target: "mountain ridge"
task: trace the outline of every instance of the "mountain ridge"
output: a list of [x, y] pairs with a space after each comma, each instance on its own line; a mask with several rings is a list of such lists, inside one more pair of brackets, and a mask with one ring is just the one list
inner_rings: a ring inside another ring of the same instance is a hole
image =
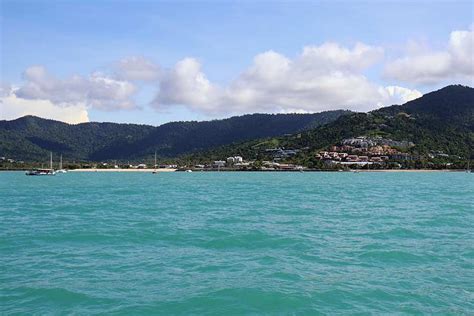
[[113, 159], [136, 159], [151, 155], [156, 149], [161, 157], [170, 157], [240, 141], [263, 137], [276, 136], [294, 132], [324, 124], [350, 112], [342, 110], [337, 110], [311, 114], [248, 114], [219, 120], [205, 121], [188, 121], [172, 122], [157, 126], [124, 123], [94, 122], [73, 124], [31, 116], [27, 116], [9, 121], [0, 121], [0, 155], [13, 157], [24, 160], [33, 160], [42, 159], [48, 151], [52, 151], [56, 154], [63, 154], [66, 159], [85, 160], [95, 161]]
[[26, 160], [43, 160], [49, 151], [64, 155], [65, 159], [85, 161], [126, 160], [137, 160], [151, 157], [156, 149], [161, 158], [193, 157], [197, 160], [221, 158], [226, 155], [238, 154], [253, 158], [256, 154], [256, 145], [263, 147], [268, 145], [290, 148], [310, 148], [316, 150], [336, 144], [345, 138], [366, 135], [414, 142], [413, 154], [426, 153], [434, 150], [462, 156], [471, 155], [474, 137], [474, 89], [468, 86], [450, 85], [404, 104], [388, 106], [365, 113], [359, 113], [341, 110], [309, 114], [248, 114], [219, 120], [170, 122], [159, 126], [152, 126], [143, 124], [96, 122], [72, 124], [30, 116], [8, 121], [0, 121], [0, 155]]
[[438, 151], [448, 154], [465, 157], [472, 156], [474, 140], [474, 88], [460, 85], [450, 85], [438, 90], [428, 93], [421, 97], [401, 105], [393, 105], [374, 110], [367, 113], [354, 113], [340, 117], [334, 121], [316, 128], [307, 130], [297, 135], [259, 139], [232, 146], [222, 146], [211, 151], [199, 153], [183, 158], [191, 163], [208, 161], [238, 154], [244, 157], [259, 157], [263, 159], [270, 159], [263, 153], [265, 148], [271, 147], [294, 148], [298, 149], [305, 148], [310, 148], [296, 157], [295, 162], [305, 165], [314, 157], [318, 150], [327, 149], [331, 146], [340, 143], [342, 139], [361, 136], [369, 136], [389, 138], [396, 140], [403, 140], [415, 143], [414, 147], [409, 150], [415, 156], [426, 155], [433, 151]]

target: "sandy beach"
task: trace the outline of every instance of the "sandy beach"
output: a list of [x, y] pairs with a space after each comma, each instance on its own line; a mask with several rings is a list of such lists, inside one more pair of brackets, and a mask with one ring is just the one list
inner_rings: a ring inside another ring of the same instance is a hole
[[[89, 168], [87, 169], [77, 169], [67, 170], [70, 172], [150, 172], [150, 173], [154, 171], [155, 169], [99, 169]], [[176, 169], [162, 168], [158, 168], [155, 172], [172, 172], [176, 171]]]
[[[463, 172], [466, 170], [452, 169], [376, 169], [372, 170], [363, 169], [348, 171], [343, 172], [351, 172], [356, 171], [361, 173], [366, 172], [375, 172], [406, 173], [417, 173], [424, 172], [422, 173], [441, 172]], [[103, 169], [85, 168], [83, 169], [76, 169], [68, 170], [68, 172], [150, 172], [150, 173], [154, 171], [154, 169]], [[158, 168], [155, 172], [173, 172], [178, 171], [178, 169], [162, 168]], [[299, 170], [260, 170], [263, 172], [299, 172]], [[336, 170], [302, 170], [305, 172], [339, 172]], [[248, 172], [250, 171], [238, 170], [221, 170], [221, 172], [229, 171], [230, 172]], [[195, 170], [193, 171], [218, 172], [217, 170], [211, 170], [207, 169], [201, 170]]]

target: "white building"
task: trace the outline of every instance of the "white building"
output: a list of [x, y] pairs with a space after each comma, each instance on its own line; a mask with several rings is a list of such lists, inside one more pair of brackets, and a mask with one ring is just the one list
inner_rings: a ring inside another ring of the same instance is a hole
[[218, 161], [214, 161], [213, 166], [216, 167], [224, 167], [226, 163], [225, 161], [220, 160]]

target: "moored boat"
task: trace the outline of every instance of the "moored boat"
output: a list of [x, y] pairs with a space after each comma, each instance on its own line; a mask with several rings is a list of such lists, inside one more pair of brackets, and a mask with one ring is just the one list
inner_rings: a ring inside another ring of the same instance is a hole
[[33, 176], [52, 175], [55, 175], [55, 171], [52, 169], [36, 169], [34, 170], [28, 170], [26, 173], [26, 175]]
[[60, 157], [59, 169], [54, 172], [59, 173], [67, 173], [67, 170], [63, 169], [62, 158], [62, 154]]
[[154, 160], [154, 171], [153, 169], [152, 174], [157, 174], [157, 168], [156, 170], [157, 164], [157, 154], [155, 149]]
[[55, 170], [53, 169], [52, 160], [52, 151], [50, 154], [50, 168], [48, 169], [42, 169], [28, 170], [25, 174], [29, 176], [51, 176], [56, 174]]

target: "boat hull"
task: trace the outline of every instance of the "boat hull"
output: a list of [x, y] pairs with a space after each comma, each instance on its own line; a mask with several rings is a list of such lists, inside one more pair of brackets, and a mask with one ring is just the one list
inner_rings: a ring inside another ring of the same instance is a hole
[[53, 170], [30, 170], [25, 173], [28, 176], [53, 176], [55, 175], [55, 171]]

